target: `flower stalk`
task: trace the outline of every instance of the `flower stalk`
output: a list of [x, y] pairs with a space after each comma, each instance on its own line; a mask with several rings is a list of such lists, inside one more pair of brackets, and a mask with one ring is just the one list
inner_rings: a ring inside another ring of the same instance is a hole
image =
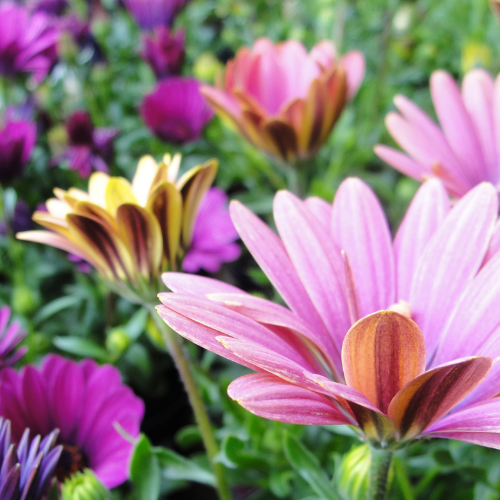
[[374, 446], [370, 446], [370, 457], [371, 461], [370, 468], [369, 496], [367, 497], [371, 500], [385, 500], [388, 488], [388, 477], [394, 451], [390, 449], [375, 448]]
[[215, 475], [216, 481], [216, 487], [220, 500], [231, 500], [231, 493], [223, 465], [214, 460], [219, 451], [219, 448], [215, 438], [214, 432], [211, 424], [199, 390], [186, 352], [182, 344], [181, 337], [163, 322], [155, 310], [155, 304], [146, 305], [152, 317], [165, 342], [167, 348], [174, 361], [189, 399], [195, 418], [200, 430], [201, 435], [211, 467]]

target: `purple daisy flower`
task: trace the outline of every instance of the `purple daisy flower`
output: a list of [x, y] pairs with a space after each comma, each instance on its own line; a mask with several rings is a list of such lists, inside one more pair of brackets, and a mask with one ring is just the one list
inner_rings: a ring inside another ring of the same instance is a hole
[[141, 109], [141, 114], [148, 128], [159, 138], [166, 141], [180, 144], [193, 141], [198, 139], [204, 126], [209, 122], [213, 114], [199, 91], [200, 82], [192, 78], [172, 77], [159, 82], [153, 92], [145, 96]]
[[178, 13], [188, 2], [188, 0], [123, 0], [125, 6], [137, 23], [143, 29], [152, 29], [159, 26], [170, 26]]
[[[0, 130], [0, 183], [7, 184], [11, 182], [22, 174], [30, 156], [35, 143], [36, 135], [36, 126], [33, 122], [23, 119], [12, 119], [10, 111], [6, 115], [4, 125]], [[0, 38], [2, 36], [0, 30]]]
[[183, 270], [190, 273], [203, 269], [211, 273], [217, 272], [223, 262], [229, 262], [237, 259], [240, 253], [240, 247], [234, 242], [239, 236], [231, 220], [227, 206], [227, 196], [223, 191], [217, 188], [211, 188], [207, 193], [202, 202], [195, 222], [191, 246], [183, 262]]
[[28, 8], [16, 4], [10, 1], [6, 1], [0, 4], [0, 74], [7, 75], [14, 75], [21, 72], [32, 72], [38, 83], [43, 80], [57, 60], [57, 43], [59, 39], [59, 32], [52, 23], [50, 17], [43, 12], [31, 13]]
[[185, 30], [179, 30], [175, 32], [163, 26], [156, 28], [152, 34], [143, 36], [143, 48], [140, 55], [151, 67], [157, 78], [160, 79], [169, 76], [177, 75], [181, 72], [185, 57]]
[[5, 500], [17, 500], [21, 499], [42, 500], [46, 493], [62, 451], [62, 446], [55, 446], [59, 430], [55, 430], [43, 439], [39, 435], [30, 441], [30, 430], [26, 429], [17, 447], [11, 441], [11, 422], [0, 417], [0, 499]]
[[19, 360], [27, 351], [27, 347], [23, 345], [20, 349], [15, 350], [21, 341], [25, 338], [27, 333], [25, 330], [21, 330], [19, 322], [12, 322], [8, 328], [7, 327], [10, 316], [10, 309], [7, 305], [0, 308], [0, 370], [6, 367], [11, 366]]
[[86, 359], [79, 363], [54, 355], [48, 355], [39, 369], [29, 364], [19, 372], [9, 368], [0, 373], [0, 384], [2, 388], [0, 395], [0, 415], [11, 420], [13, 441], [19, 443], [26, 428], [35, 433], [47, 437], [55, 427], [61, 430], [57, 442], [62, 445], [63, 450], [56, 469], [57, 478], [62, 481], [72, 474], [87, 468], [91, 469], [102, 483], [110, 489], [127, 480], [129, 462], [133, 445], [118, 432], [119, 427], [133, 437], [137, 437], [144, 410], [143, 402], [127, 387], [122, 384], [119, 371], [111, 365], [98, 366], [93, 360]]
[[99, 171], [108, 172], [108, 163], [112, 162], [113, 152], [113, 141], [118, 134], [118, 130], [114, 128], [94, 128], [90, 115], [87, 111], [80, 110], [73, 113], [66, 121], [66, 126], [69, 142], [68, 148], [62, 155], [52, 160], [55, 164], [62, 160], [66, 160], [72, 170], [76, 170], [82, 178], [89, 177], [93, 170]]

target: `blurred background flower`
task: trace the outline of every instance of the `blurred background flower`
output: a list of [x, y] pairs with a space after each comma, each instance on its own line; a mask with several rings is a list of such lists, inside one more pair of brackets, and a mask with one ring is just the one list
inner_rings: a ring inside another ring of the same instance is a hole
[[236, 260], [240, 254], [240, 248], [235, 242], [239, 237], [230, 217], [227, 205], [228, 200], [226, 194], [218, 188], [211, 188], [203, 199], [194, 225], [192, 241], [183, 261], [182, 267], [184, 271], [193, 273], [201, 269], [211, 273], [219, 271], [222, 263]]
[[12, 76], [22, 72], [32, 72], [37, 82], [41, 82], [46, 76], [57, 60], [57, 43], [59, 39], [59, 32], [52, 24], [49, 17], [43, 11], [31, 14], [28, 8], [8, 0], [0, 3], [0, 74]]
[[[10, 110], [5, 113], [0, 126], [0, 183], [5, 185], [10, 183], [22, 175], [29, 159], [33, 148], [35, 144], [36, 134], [36, 124], [29, 120], [13, 118], [13, 114]], [[0, 37], [2, 36], [0, 31]]]
[[180, 75], [185, 58], [185, 30], [173, 31], [166, 27], [161, 26], [156, 28], [151, 34], [145, 34], [142, 41], [143, 45], [140, 55], [150, 66], [158, 79], [170, 76]]
[[203, 128], [212, 118], [213, 114], [199, 91], [200, 83], [193, 78], [171, 77], [159, 82], [152, 93], [145, 96], [141, 108], [141, 113], [147, 127], [160, 139], [177, 144], [195, 141], [199, 138]]
[[68, 138], [68, 146], [65, 152], [61, 155], [53, 159], [52, 163], [58, 163], [62, 161], [67, 161], [70, 169], [77, 171], [81, 177], [86, 178], [94, 171], [108, 172], [108, 166], [113, 158], [113, 142], [119, 133], [118, 129], [112, 128], [95, 128], [92, 122], [90, 115], [87, 111], [80, 110], [75, 112], [66, 120], [65, 125]]
[[126, 7], [141, 28], [147, 30], [155, 28], [159, 26], [170, 26], [178, 13], [190, 0], [123, 0]]
[[223, 118], [227, 120], [247, 139], [267, 154], [289, 164], [312, 156], [325, 141], [339, 117], [347, 100], [354, 96], [363, 79], [365, 67], [364, 56], [355, 50], [338, 59], [334, 44], [326, 41], [318, 43], [309, 54], [300, 42], [293, 40], [275, 44], [266, 38], [259, 38], [251, 49], [243, 48], [238, 51], [235, 58], [227, 63], [224, 77], [219, 78], [216, 87], [202, 86], [201, 91], [215, 111]]
[[461, 91], [451, 75], [443, 70], [436, 71], [431, 75], [430, 86], [435, 110], [439, 120], [440, 127], [415, 104], [404, 96], [398, 95], [393, 99], [400, 114], [391, 111], [386, 118], [386, 126], [394, 139], [406, 154], [384, 145], [379, 145], [374, 148], [377, 155], [389, 164], [403, 173], [421, 181], [430, 177], [440, 177], [451, 196], [462, 196], [475, 186], [484, 181], [491, 182], [498, 190], [500, 178], [500, 125], [496, 111], [500, 105], [500, 81], [498, 77], [495, 83], [489, 73], [481, 69], [474, 69], [465, 75]]
[[0, 370], [13, 365], [21, 358], [25, 355], [28, 349], [27, 346], [18, 347], [19, 345], [27, 335], [27, 330], [21, 329], [21, 325], [16, 321], [8, 325], [10, 314], [10, 309], [7, 305], [0, 308]]
[[77, 363], [53, 354], [45, 358], [40, 368], [27, 364], [19, 373], [7, 367], [0, 375], [3, 390], [0, 396], [0, 416], [11, 420], [12, 441], [19, 444], [26, 429], [43, 437], [49, 436], [56, 427], [60, 432], [56, 442], [63, 446], [55, 473], [60, 482], [89, 467], [106, 487], [114, 487], [124, 482], [128, 476], [128, 465], [133, 445], [119, 433], [119, 428], [133, 437], [137, 437], [144, 410], [143, 402], [127, 387], [122, 384], [119, 371], [110, 365], [98, 366], [94, 361], [87, 359]]
[[62, 446], [55, 446], [58, 434], [57, 430], [50, 433], [42, 441], [39, 435], [30, 440], [30, 430], [26, 428], [19, 442], [15, 444], [11, 439], [11, 422], [0, 417], [0, 491], [2, 500], [42, 500], [46, 498], [46, 494], [62, 451]]

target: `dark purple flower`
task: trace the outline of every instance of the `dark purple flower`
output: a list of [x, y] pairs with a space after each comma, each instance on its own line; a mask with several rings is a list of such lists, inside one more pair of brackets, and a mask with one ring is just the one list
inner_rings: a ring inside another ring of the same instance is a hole
[[22, 174], [30, 156], [35, 143], [36, 135], [36, 126], [33, 122], [22, 119], [11, 119], [8, 112], [7, 114], [4, 127], [0, 129], [0, 183], [7, 184], [11, 182]]
[[7, 75], [14, 75], [21, 72], [33, 72], [35, 79], [39, 82], [43, 80], [57, 60], [57, 43], [59, 39], [59, 32], [52, 23], [50, 17], [42, 12], [31, 13], [27, 8], [8, 1], [0, 3], [0, 74]]
[[57, 16], [61, 16], [69, 5], [67, 0], [36, 0], [31, 4], [33, 12], [43, 12], [47, 14]]
[[159, 82], [153, 92], [145, 96], [141, 109], [141, 114], [148, 128], [158, 137], [163, 140], [175, 143], [184, 143], [198, 139], [204, 126], [212, 118], [213, 113], [206, 103], [199, 91], [200, 82], [191, 78], [173, 77]]
[[203, 269], [211, 273], [217, 272], [223, 262], [230, 262], [239, 257], [240, 247], [234, 242], [239, 236], [231, 220], [227, 206], [227, 196], [223, 191], [217, 188], [211, 188], [207, 193], [202, 202], [194, 225], [192, 242], [183, 262], [183, 271], [193, 273]]
[[52, 160], [56, 163], [62, 160], [66, 160], [72, 170], [77, 170], [82, 179], [90, 176], [92, 170], [108, 172], [108, 163], [112, 162], [113, 152], [113, 141], [118, 134], [118, 130], [113, 128], [95, 128], [87, 111], [76, 111], [70, 116], [66, 122], [66, 129], [68, 136], [69, 145], [65, 152], [60, 156]]
[[13, 365], [15, 363], [28, 351], [26, 346], [16, 349], [20, 343], [26, 336], [27, 332], [25, 330], [21, 330], [19, 322], [13, 322], [7, 327], [10, 316], [10, 309], [7, 305], [0, 308], [0, 370]]
[[125, 6], [130, 13], [142, 29], [152, 29], [159, 26], [170, 26], [178, 12], [187, 4], [189, 0], [123, 0]]
[[4, 216], [0, 223], [0, 235], [5, 236], [8, 234], [16, 234], [17, 232], [28, 231], [33, 227], [32, 212], [27, 204], [22, 200], [18, 200], [16, 203], [12, 212], [7, 213], [6, 207], [4, 207]]
[[11, 422], [0, 417], [0, 499], [5, 500], [42, 500], [46, 493], [62, 451], [62, 446], [55, 446], [59, 430], [54, 430], [43, 439], [39, 435], [30, 441], [30, 430], [26, 428], [17, 447], [11, 440]]
[[156, 28], [152, 34], [143, 36], [143, 48], [140, 55], [151, 67], [157, 78], [161, 78], [180, 74], [181, 72], [185, 57], [185, 33], [183, 29], [173, 33], [169, 28], [162, 26]]
[[42, 436], [48, 436], [54, 427], [61, 430], [57, 442], [62, 445], [63, 450], [55, 473], [61, 482], [73, 473], [88, 468], [94, 471], [99, 480], [110, 489], [127, 480], [129, 463], [133, 446], [117, 429], [121, 429], [133, 437], [137, 437], [144, 410], [144, 404], [130, 389], [122, 384], [119, 371], [111, 365], [98, 366], [93, 360], [86, 359], [79, 363], [54, 355], [48, 355], [39, 368], [27, 364], [19, 373], [9, 367], [0, 373], [0, 415], [11, 420], [13, 442], [19, 442], [26, 428]]

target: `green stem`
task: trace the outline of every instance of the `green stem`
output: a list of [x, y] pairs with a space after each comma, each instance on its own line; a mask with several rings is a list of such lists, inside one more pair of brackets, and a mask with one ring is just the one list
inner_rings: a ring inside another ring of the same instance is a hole
[[388, 481], [388, 476], [393, 454], [393, 450], [376, 448], [372, 446], [370, 448], [370, 456], [371, 460], [370, 469], [369, 499], [372, 500], [385, 500], [387, 491]]
[[153, 305], [148, 304], [146, 307], [149, 311], [166, 344], [168, 350], [174, 361], [188, 396], [195, 418], [200, 430], [202, 438], [208, 457], [211, 466], [216, 478], [216, 486], [220, 500], [231, 500], [231, 495], [223, 464], [215, 462], [215, 458], [219, 451], [218, 445], [216, 441], [214, 433], [191, 367], [190, 361], [182, 343], [180, 336], [168, 327], [159, 316]]
[[303, 199], [306, 195], [308, 190], [308, 167], [309, 165], [304, 162], [298, 162], [294, 165], [290, 165], [287, 169], [287, 173], [288, 189], [298, 197]]

